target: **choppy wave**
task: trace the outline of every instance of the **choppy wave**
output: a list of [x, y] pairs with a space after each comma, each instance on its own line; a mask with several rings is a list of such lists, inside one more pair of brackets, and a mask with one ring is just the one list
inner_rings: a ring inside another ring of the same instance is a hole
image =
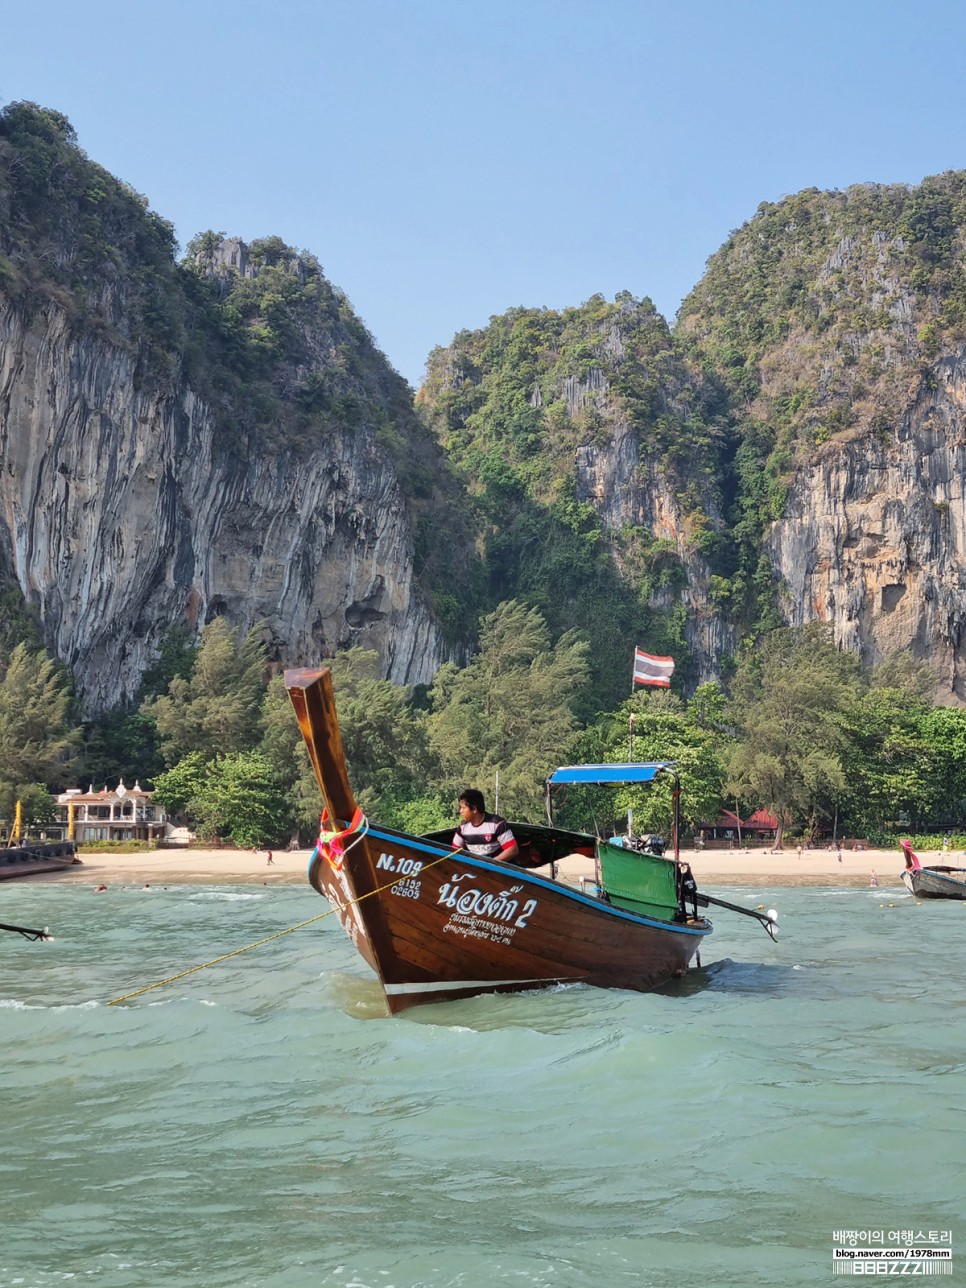
[[318, 898], [289, 887], [200, 898], [177, 891], [119, 909], [53, 885], [10, 893], [10, 918], [57, 929], [55, 944], [3, 945], [4, 998], [0, 1000], [0, 1150], [7, 1196], [0, 1262], [0, 1288], [42, 1288], [72, 1279], [116, 1288], [239, 1288], [358, 1288], [481, 1288], [492, 1283], [584, 1288], [607, 1285], [814, 1285], [828, 1274], [833, 1229], [910, 1221], [932, 1230], [956, 1227], [948, 1177], [959, 1174], [961, 1149], [947, 1117], [963, 1079], [963, 1018], [934, 985], [935, 962], [957, 980], [966, 950], [942, 910], [881, 910], [866, 900], [784, 889], [754, 899], [780, 908], [785, 932], [777, 945], [747, 919], [718, 913], [702, 967], [671, 988], [650, 996], [578, 986], [426, 1006], [389, 1020], [376, 982], [336, 924], [308, 928], [114, 1008], [89, 998], [110, 999], [303, 920]]

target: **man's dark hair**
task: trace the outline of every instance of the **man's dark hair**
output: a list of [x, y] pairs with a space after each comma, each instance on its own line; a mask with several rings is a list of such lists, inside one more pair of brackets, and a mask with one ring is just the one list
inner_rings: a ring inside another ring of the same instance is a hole
[[485, 813], [485, 800], [482, 792], [477, 789], [470, 788], [461, 791], [458, 800], [465, 803], [471, 810]]

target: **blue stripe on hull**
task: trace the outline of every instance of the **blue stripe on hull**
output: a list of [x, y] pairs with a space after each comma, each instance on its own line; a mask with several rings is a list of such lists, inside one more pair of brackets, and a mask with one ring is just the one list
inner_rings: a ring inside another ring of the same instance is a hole
[[710, 929], [690, 927], [683, 923], [668, 922], [631, 913], [581, 893], [575, 889], [549, 879], [532, 874], [529, 870], [513, 868], [512, 864], [500, 864], [491, 862], [460, 850], [447, 851], [442, 847], [424, 842], [404, 834], [385, 833], [372, 827], [367, 834], [368, 838], [388, 843], [401, 843], [409, 847], [437, 857], [450, 853], [461, 862], [497, 874], [513, 873], [516, 879], [556, 892], [569, 899], [599, 911], [603, 908], [608, 916], [665, 931], [701, 937], [711, 933]]

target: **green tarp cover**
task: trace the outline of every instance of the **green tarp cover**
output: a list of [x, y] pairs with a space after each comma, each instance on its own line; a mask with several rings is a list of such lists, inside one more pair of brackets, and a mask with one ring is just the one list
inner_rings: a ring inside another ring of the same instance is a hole
[[602, 888], [614, 904], [642, 914], [668, 919], [672, 918], [678, 906], [675, 861], [661, 857], [642, 854], [601, 840], [598, 849]]

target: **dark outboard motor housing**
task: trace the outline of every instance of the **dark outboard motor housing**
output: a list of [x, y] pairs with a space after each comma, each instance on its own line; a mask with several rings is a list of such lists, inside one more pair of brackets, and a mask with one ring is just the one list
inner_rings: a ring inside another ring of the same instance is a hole
[[662, 836], [656, 835], [651, 835], [644, 839], [644, 848], [649, 852], [656, 855], [664, 855], [666, 848], [666, 841]]

